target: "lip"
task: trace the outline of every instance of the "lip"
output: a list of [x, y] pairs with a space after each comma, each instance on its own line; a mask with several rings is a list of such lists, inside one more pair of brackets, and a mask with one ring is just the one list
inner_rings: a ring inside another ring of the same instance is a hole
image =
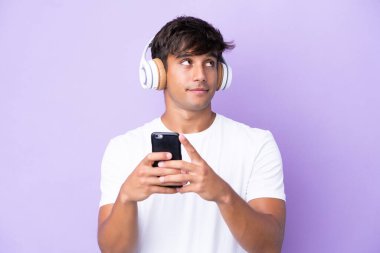
[[193, 91], [198, 92], [196, 91], [202, 92], [200, 91], [205, 91], [205, 92], [209, 90], [205, 89], [198, 88], [196, 89], [189, 89], [189, 91]]
[[204, 87], [194, 87], [196, 88], [191, 88], [187, 89], [187, 91], [196, 92], [208, 92], [209, 89], [208, 89]]
[[202, 88], [195, 88], [191, 89], [186, 90], [192, 94], [197, 95], [203, 95], [208, 93], [208, 89]]

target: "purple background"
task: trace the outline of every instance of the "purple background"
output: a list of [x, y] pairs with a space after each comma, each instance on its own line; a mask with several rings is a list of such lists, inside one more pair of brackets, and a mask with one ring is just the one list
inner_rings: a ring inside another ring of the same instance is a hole
[[161, 92], [143, 90], [139, 87], [137, 70], [141, 52], [147, 41], [168, 21], [181, 14], [193, 15], [206, 19], [221, 30], [226, 40], [234, 40], [237, 48], [224, 56], [234, 69], [234, 79], [230, 90], [216, 94], [213, 108], [218, 112], [250, 125], [272, 130], [283, 154], [288, 211], [286, 233], [283, 252], [380, 252], [380, 192], [379, 187], [380, 95], [380, 2], [376, 0], [296, 1], [197, 1], [158, 1], [131, 3], [124, 1], [61, 1], [57, 0], [15, 1], [1, 0], [0, 5], [0, 99], [1, 126], [0, 225], [0, 252], [98, 252], [96, 238], [101, 158], [109, 139], [160, 115], [164, 111]]

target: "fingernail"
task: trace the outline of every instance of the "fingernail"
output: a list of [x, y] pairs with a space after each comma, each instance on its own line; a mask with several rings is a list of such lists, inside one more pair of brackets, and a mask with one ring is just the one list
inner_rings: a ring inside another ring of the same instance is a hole
[[158, 165], [158, 167], [163, 167], [164, 163], [163, 162], [159, 162]]
[[164, 176], [160, 176], [162, 177], [159, 177], [159, 181], [162, 183], [166, 182], [165, 181], [165, 180]]
[[167, 153], [167, 158], [170, 159], [172, 158], [172, 154], [171, 153]]

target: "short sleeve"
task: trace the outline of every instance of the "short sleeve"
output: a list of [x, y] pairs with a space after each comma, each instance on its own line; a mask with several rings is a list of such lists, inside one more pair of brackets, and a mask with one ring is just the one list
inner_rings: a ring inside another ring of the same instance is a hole
[[121, 168], [120, 157], [119, 159], [120, 153], [120, 144], [116, 139], [112, 139], [108, 144], [104, 153], [101, 165], [101, 183], [100, 181], [101, 197], [99, 206], [102, 206], [108, 204], [114, 203], [116, 199], [120, 189], [121, 184], [120, 181], [121, 180], [117, 175]]
[[112, 139], [108, 144], [104, 153], [101, 165], [101, 179], [100, 183], [101, 195], [99, 206], [114, 203], [119, 193], [121, 186], [129, 175], [142, 159], [143, 155], [141, 151], [141, 144], [137, 145], [136, 141], [132, 134], [126, 134], [128, 135], [119, 136]]
[[247, 201], [257, 198], [276, 198], [280, 199], [285, 200], [286, 198], [284, 190], [283, 175], [283, 168], [281, 155], [278, 147], [270, 131], [265, 131], [265, 132], [258, 149], [256, 155], [253, 165], [253, 169], [249, 179], [248, 187], [247, 192]]

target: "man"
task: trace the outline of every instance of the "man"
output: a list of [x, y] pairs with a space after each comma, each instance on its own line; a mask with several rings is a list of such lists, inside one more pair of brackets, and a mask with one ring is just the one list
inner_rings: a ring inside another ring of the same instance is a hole
[[[164, 93], [166, 110], [161, 117], [111, 140], [105, 152], [102, 164], [102, 177], [101, 181], [102, 197], [100, 202], [98, 240], [102, 252], [147, 252], [151, 253], [190, 252], [194, 253], [207, 252], [280, 252], [283, 239], [285, 220], [285, 198], [281, 157], [276, 144], [270, 132], [250, 127], [212, 112], [211, 103], [219, 81], [218, 72], [223, 50], [234, 48], [231, 44], [224, 42], [220, 32], [203, 20], [191, 17], [179, 17], [166, 24], [153, 39], [151, 49], [153, 58], [159, 58], [163, 63], [166, 77]], [[179, 139], [183, 147], [183, 160], [170, 160], [172, 154], [163, 152], [151, 153], [150, 134], [155, 131], [180, 133]], [[155, 161], [159, 161], [159, 167], [151, 167]], [[166, 187], [169, 185], [180, 185], [176, 188]]]

